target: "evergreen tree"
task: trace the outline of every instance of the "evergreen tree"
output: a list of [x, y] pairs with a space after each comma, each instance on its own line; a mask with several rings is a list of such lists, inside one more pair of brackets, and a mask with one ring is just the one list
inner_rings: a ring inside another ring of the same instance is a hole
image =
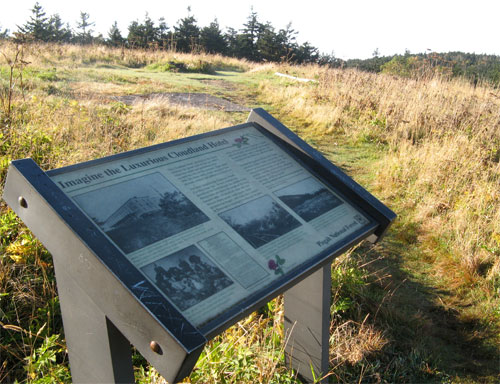
[[73, 37], [72, 31], [67, 23], [65, 27], [58, 13], [50, 17], [48, 24], [49, 41], [60, 43], [69, 43]]
[[227, 44], [225, 39], [219, 26], [217, 19], [215, 19], [209, 26], [202, 29], [200, 33], [200, 44], [203, 50], [208, 53], [214, 53], [225, 54], [227, 50]]
[[115, 21], [108, 32], [108, 37], [107, 41], [108, 45], [115, 47], [122, 46], [125, 42], [125, 40], [121, 34], [117, 24], [117, 21]]
[[9, 29], [4, 29], [2, 32], [2, 28], [0, 24], [0, 40], [3, 40], [8, 38], [9, 36]]
[[261, 26], [255, 47], [256, 45], [257, 56], [259, 60], [270, 61], [276, 62], [280, 61], [281, 53], [283, 53], [284, 49], [283, 45], [282, 45], [278, 35], [274, 32], [274, 28], [269, 22]]
[[343, 60], [335, 57], [334, 52], [330, 53], [331, 54], [322, 53], [317, 60], [318, 65], [327, 66], [331, 68], [338, 68], [342, 67], [345, 63], [344, 64]]
[[278, 40], [281, 47], [281, 55], [280, 60], [282, 61], [291, 62], [295, 61], [295, 53], [298, 48], [296, 41], [296, 35], [299, 33], [293, 29], [291, 23], [288, 23], [285, 29], [281, 29], [278, 34]]
[[313, 63], [318, 61], [319, 57], [319, 53], [317, 48], [309, 44], [311, 43], [307, 42], [306, 42], [299, 46], [296, 52], [296, 62], [300, 64], [305, 63]]
[[132, 21], [128, 27], [128, 34], [127, 38], [128, 44], [129, 46], [134, 48], [138, 47], [142, 47], [142, 41], [143, 29], [141, 25], [138, 21]]
[[260, 33], [262, 29], [262, 25], [257, 18], [257, 13], [253, 11], [253, 8], [251, 8], [251, 12], [247, 19], [247, 22], [243, 25], [242, 34], [237, 36], [237, 41], [238, 49], [237, 56], [246, 58], [250, 60], [258, 61], [259, 59], [257, 49], [257, 41]]
[[144, 21], [142, 30], [143, 32], [143, 39], [142, 46], [146, 48], [150, 47], [157, 43], [158, 41], [158, 30], [155, 26], [153, 20], [149, 17], [148, 13], [146, 13]]
[[170, 47], [172, 35], [169, 31], [169, 28], [165, 21], [165, 20], [162, 16], [159, 20], [159, 25], [157, 29], [157, 36], [159, 44], [161, 48], [166, 49]]
[[106, 40], [102, 34], [100, 32], [97, 36], [93, 36], [92, 39], [92, 44], [100, 45], [104, 45], [106, 44]]
[[128, 26], [129, 31], [127, 39], [130, 46], [140, 48], [147, 48], [153, 45], [157, 40], [157, 29], [154, 25], [154, 23], [149, 17], [146, 13], [144, 23], [139, 23], [138, 21], [134, 21]]
[[27, 23], [23, 26], [18, 26], [18, 31], [15, 38], [25, 40], [43, 41], [45, 42], [50, 40], [49, 24], [49, 20], [42, 6], [37, 2], [36, 2], [32, 10], [31, 9], [32, 15]]
[[257, 61], [256, 49], [251, 41], [246, 34], [237, 34], [235, 44], [235, 56], [238, 58], [245, 58], [250, 60]]
[[80, 12], [80, 19], [77, 23], [77, 28], [81, 32], [77, 32], [76, 41], [81, 44], [88, 44], [92, 43], [93, 39], [92, 34], [93, 30], [89, 28], [95, 25], [95, 23], [89, 21], [90, 17], [88, 13], [84, 12]]
[[234, 57], [238, 56], [238, 37], [237, 39], [238, 34], [236, 30], [236, 29], [229, 27], [226, 32], [224, 36], [224, 39], [226, 43], [227, 49], [227, 54], [230, 56]]
[[182, 52], [190, 52], [195, 50], [199, 43], [200, 29], [196, 24], [196, 20], [193, 15], [189, 15], [190, 11], [190, 7], [188, 7], [188, 16], [178, 21], [178, 25], [174, 27], [175, 31], [174, 37], [176, 46], [176, 50]]
[[[29, 21], [16, 32], [16, 36], [26, 40], [48, 41], [64, 43], [72, 41], [83, 44], [96, 43], [105, 43], [112, 46], [120, 46], [126, 44], [132, 47], [143, 48], [159, 47], [163, 49], [174, 48], [181, 52], [191, 52], [199, 48], [208, 53], [218, 53], [256, 61], [307, 63], [317, 62], [323, 65], [336, 66], [347, 64], [331, 55], [319, 55], [318, 49], [307, 42], [299, 46], [296, 41], [297, 32], [293, 29], [291, 23], [278, 31], [268, 22], [264, 24], [259, 21], [257, 13], [252, 8], [246, 21], [239, 32], [233, 28], [228, 28], [226, 33], [223, 33], [216, 18], [207, 26], [200, 30], [189, 6], [187, 16], [179, 20], [171, 32], [163, 18], [159, 18], [158, 27], [146, 12], [144, 22], [134, 21], [129, 25], [127, 38], [123, 37], [115, 20], [108, 33], [106, 40], [102, 35], [94, 37], [92, 28], [95, 24], [87, 12], [80, 12], [76, 35], [71, 30], [68, 24], [65, 25], [58, 14], [47, 17], [41, 5], [37, 2], [34, 6]], [[475, 76], [480, 72], [486, 72], [489, 62], [479, 68], [479, 64], [473, 63], [474, 58], [470, 58], [467, 66], [475, 69], [466, 71]], [[385, 62], [385, 58], [374, 57], [372, 60], [378, 71]], [[8, 37], [8, 31], [0, 30], [0, 39]], [[464, 72], [461, 67], [453, 66], [453, 73]], [[495, 67], [495, 77], [499, 73]], [[431, 60], [426, 57], [422, 61]]]

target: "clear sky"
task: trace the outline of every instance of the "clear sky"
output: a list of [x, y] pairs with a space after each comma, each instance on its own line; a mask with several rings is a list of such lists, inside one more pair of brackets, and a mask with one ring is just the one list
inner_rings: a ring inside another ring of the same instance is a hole
[[[39, 0], [48, 15], [57, 13], [74, 28], [81, 11], [89, 13], [91, 21], [96, 23], [95, 30], [106, 36], [111, 25], [116, 19], [123, 35], [127, 35], [127, 26], [134, 20], [143, 20], [146, 11], [155, 22], [163, 16], [171, 29], [180, 18], [187, 16], [187, 7], [190, 6], [199, 26], [206, 26], [217, 16], [221, 27], [241, 28], [253, 6], [261, 22], [270, 21], [276, 29], [283, 28], [290, 22], [299, 33], [298, 42], [308, 41], [325, 53], [332, 53], [341, 58], [368, 58], [377, 47], [381, 56], [402, 53], [407, 49], [414, 53], [424, 52], [428, 49], [438, 52], [455, 51], [495, 54], [500, 54], [499, 28], [500, 0], [418, 0], [339, 0], [321, 1], [317, 0], [295, 1], [249, 0], [179, 0], [175, 1], [141, 0], [123, 0], [119, 1], [95, 0], [76, 1], [72, 0]], [[14, 31], [28, 19], [36, 0], [1, 0], [0, 26]]]

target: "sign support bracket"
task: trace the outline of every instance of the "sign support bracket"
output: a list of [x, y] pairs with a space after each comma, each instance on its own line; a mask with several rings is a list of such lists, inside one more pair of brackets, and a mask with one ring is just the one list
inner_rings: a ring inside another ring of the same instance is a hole
[[55, 266], [64, 327], [71, 369], [73, 383], [135, 383], [131, 354], [131, 344], [90, 298], [86, 293], [81, 290], [72, 278], [62, 271], [57, 269], [57, 261]]
[[331, 261], [329, 263], [285, 292], [284, 297], [284, 328], [286, 340], [285, 353], [286, 363], [298, 372], [299, 376], [308, 383], [322, 383], [317, 380], [327, 373], [329, 369], [329, 338], [330, 316], [331, 284]]

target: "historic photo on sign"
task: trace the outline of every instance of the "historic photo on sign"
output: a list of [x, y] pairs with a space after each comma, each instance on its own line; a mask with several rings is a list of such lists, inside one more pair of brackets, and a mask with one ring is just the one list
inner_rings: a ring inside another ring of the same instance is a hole
[[242, 237], [255, 248], [262, 246], [300, 226], [301, 224], [283, 208], [269, 196], [266, 195], [259, 198], [227, 211], [220, 214], [220, 217], [236, 231]]
[[308, 222], [321, 215], [333, 209], [342, 204], [341, 200], [330, 192], [325, 186], [313, 178], [309, 178], [300, 181], [275, 192], [276, 196], [296, 213], [304, 220]]
[[193, 204], [190, 200], [159, 173], [154, 173], [116, 184], [73, 197], [77, 203], [125, 253], [129, 253], [193, 227], [209, 220], [207, 216]]
[[234, 282], [224, 274], [203, 252], [193, 245], [165, 257], [141, 268], [144, 273], [152, 280], [181, 311], [183, 311], [193, 306], [231, 285]]

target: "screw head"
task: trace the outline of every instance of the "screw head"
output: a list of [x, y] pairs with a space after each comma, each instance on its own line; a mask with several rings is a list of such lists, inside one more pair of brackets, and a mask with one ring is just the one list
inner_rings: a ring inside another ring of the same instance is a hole
[[28, 204], [26, 200], [23, 196], [19, 196], [18, 201], [19, 205], [24, 208], [27, 208], [28, 206]]
[[160, 355], [162, 355], [163, 352], [161, 346], [154, 340], [150, 342], [150, 347], [152, 351]]

